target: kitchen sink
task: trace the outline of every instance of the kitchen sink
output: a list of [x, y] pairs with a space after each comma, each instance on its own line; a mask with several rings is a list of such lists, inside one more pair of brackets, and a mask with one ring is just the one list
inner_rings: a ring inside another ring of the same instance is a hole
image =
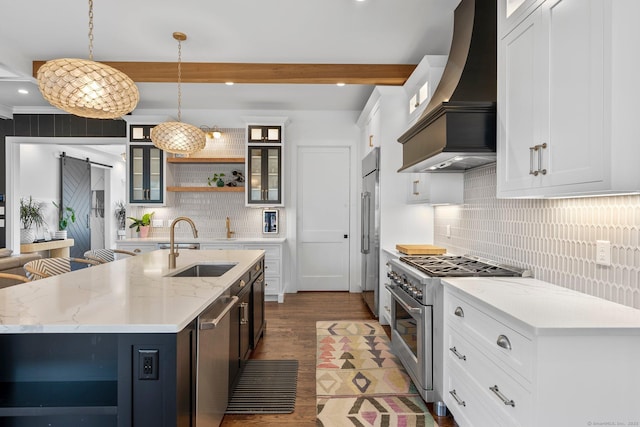
[[198, 263], [187, 268], [167, 274], [168, 277], [217, 277], [221, 276], [238, 264], [236, 263]]

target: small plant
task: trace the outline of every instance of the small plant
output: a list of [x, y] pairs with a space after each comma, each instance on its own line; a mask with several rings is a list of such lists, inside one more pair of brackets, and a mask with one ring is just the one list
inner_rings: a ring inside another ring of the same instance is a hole
[[152, 216], [154, 215], [154, 212], [150, 212], [152, 213], [147, 213], [143, 215], [140, 219], [133, 217], [129, 217], [127, 218], [133, 221], [129, 228], [136, 228], [135, 232], [140, 232], [140, 227], [145, 226], [149, 226], [151, 223]]
[[59, 222], [58, 224], [60, 232], [66, 230], [69, 224], [75, 223], [76, 219], [75, 211], [72, 207], [66, 206], [68, 207], [61, 208], [55, 201], [51, 203], [58, 209], [59, 213]]
[[208, 177], [207, 179], [209, 187], [213, 185], [211, 184], [214, 184], [218, 187], [224, 187], [225, 184], [223, 178], [226, 175], [223, 173], [214, 173], [213, 177]]
[[125, 205], [123, 201], [119, 201], [117, 202], [116, 203], [115, 216], [118, 222], [118, 228], [121, 230], [125, 229], [126, 225], [126, 210]]
[[23, 198], [20, 199], [20, 219], [23, 229], [30, 229], [32, 225], [39, 227], [43, 226], [45, 224], [44, 217], [43, 208], [41, 203], [33, 200], [30, 195], [28, 200]]

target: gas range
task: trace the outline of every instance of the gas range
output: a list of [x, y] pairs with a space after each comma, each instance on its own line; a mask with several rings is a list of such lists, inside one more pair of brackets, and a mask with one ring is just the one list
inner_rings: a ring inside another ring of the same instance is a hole
[[390, 269], [387, 275], [391, 282], [404, 291], [412, 298], [424, 305], [434, 305], [434, 292], [429, 287], [439, 282], [439, 278], [446, 277], [526, 277], [530, 276], [529, 271], [510, 266], [499, 264], [492, 261], [471, 256], [436, 255], [432, 256], [406, 256], [391, 260], [389, 265]]
[[476, 276], [522, 277], [531, 276], [528, 271], [469, 256], [435, 255], [437, 256], [408, 256], [390, 260], [387, 276], [389, 280], [385, 286], [391, 297], [391, 316], [390, 321], [392, 348], [412, 379], [418, 391], [427, 402], [442, 400], [444, 387], [443, 362], [444, 335], [443, 330], [443, 289], [440, 278], [449, 277]]

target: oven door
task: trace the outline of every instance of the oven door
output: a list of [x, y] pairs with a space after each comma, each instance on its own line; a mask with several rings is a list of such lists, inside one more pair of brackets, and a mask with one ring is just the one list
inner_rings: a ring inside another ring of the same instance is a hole
[[433, 389], [433, 362], [432, 306], [424, 306], [407, 295], [395, 285], [385, 285], [392, 297], [391, 318], [391, 334], [392, 346], [396, 355], [400, 360], [425, 400], [430, 401]]

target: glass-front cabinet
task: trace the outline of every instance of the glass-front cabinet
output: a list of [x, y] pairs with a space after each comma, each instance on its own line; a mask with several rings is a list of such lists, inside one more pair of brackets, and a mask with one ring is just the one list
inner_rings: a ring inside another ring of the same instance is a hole
[[247, 203], [251, 205], [278, 205], [282, 203], [282, 175], [281, 170], [282, 164], [281, 147], [249, 146], [247, 160], [250, 173], [250, 179], [248, 184], [247, 199]]
[[134, 204], [162, 204], [164, 201], [163, 151], [152, 145], [130, 145], [129, 154], [129, 203]]

